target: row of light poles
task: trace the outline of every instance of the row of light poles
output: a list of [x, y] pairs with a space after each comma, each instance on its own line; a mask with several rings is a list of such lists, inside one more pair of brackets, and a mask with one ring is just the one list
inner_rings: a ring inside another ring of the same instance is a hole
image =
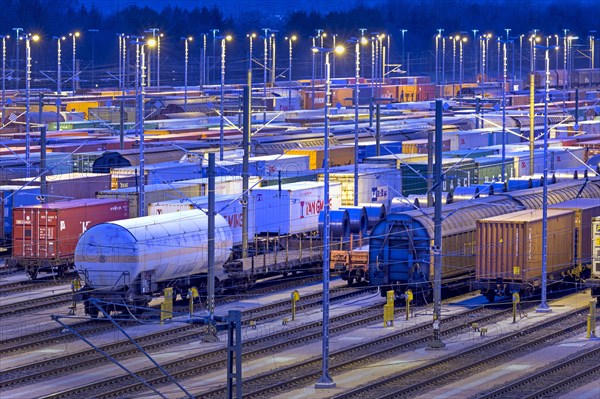
[[[512, 53], [512, 72], [513, 80], [517, 75], [517, 69], [515, 63], [517, 56], [516, 44], [518, 40], [518, 67], [519, 79], [523, 80], [523, 60], [525, 55], [523, 51], [524, 42], [529, 44], [529, 73], [537, 69], [537, 46], [541, 45], [544, 40], [547, 47], [554, 43], [558, 46], [561, 38], [558, 34], [547, 36], [542, 35], [536, 28], [529, 33], [511, 37], [510, 33], [513, 29], [505, 28], [505, 37], [497, 37], [496, 40], [498, 49], [496, 53], [498, 81], [502, 79], [502, 52], [501, 48], [502, 40], [507, 40], [510, 45], [506, 53]], [[492, 54], [489, 45], [494, 35], [488, 32], [477, 36], [479, 30], [473, 28], [473, 39], [476, 45], [473, 49], [473, 59], [474, 69], [480, 77], [479, 82], [485, 82], [489, 79]], [[464, 43], [467, 36], [462, 34], [449, 36], [443, 36], [444, 29], [438, 29], [435, 38], [435, 81], [444, 83], [445, 79], [444, 72], [440, 77], [439, 70], [444, 69], [446, 52], [444, 48], [448, 39], [454, 43], [458, 36]], [[574, 42], [580, 38], [574, 35], [570, 35], [568, 29], [563, 29], [562, 44], [564, 60], [560, 66], [559, 59], [559, 52], [556, 50], [555, 69], [563, 68], [566, 76], [568, 71], [574, 69]], [[595, 31], [590, 31], [586, 51], [589, 55], [583, 54], [589, 61], [589, 68], [593, 70], [595, 62]], [[564, 79], [565, 89], [570, 86], [569, 81]], [[456, 80], [455, 73], [453, 67], [453, 80]], [[453, 61], [456, 56], [453, 49]], [[459, 69], [459, 78], [461, 73]]]

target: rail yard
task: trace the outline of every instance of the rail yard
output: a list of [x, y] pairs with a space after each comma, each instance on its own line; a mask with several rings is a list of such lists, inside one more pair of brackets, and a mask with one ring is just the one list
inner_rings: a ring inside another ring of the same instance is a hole
[[[329, 59], [346, 49], [312, 46], [312, 79], [292, 79], [292, 41], [289, 37], [289, 80], [276, 81], [275, 45], [265, 45], [264, 81], [253, 77], [251, 36], [247, 79], [225, 82], [225, 45], [230, 38], [222, 36], [222, 79], [187, 84], [187, 45], [184, 83], [160, 84], [149, 37], [130, 43], [119, 34], [118, 84], [92, 85], [74, 77], [72, 92], [50, 86], [30, 87], [32, 34], [21, 36], [27, 43], [26, 84], [7, 88], [3, 71], [0, 165], [0, 397], [4, 398], [225, 398], [563, 398], [600, 396], [600, 328], [597, 324], [600, 290], [600, 69], [583, 60], [550, 61], [546, 46], [544, 69], [535, 64], [535, 36], [530, 37], [532, 69], [521, 79], [513, 69], [509, 85], [498, 40], [498, 77], [477, 63], [463, 81], [461, 40], [459, 77], [447, 83], [446, 36], [435, 37], [435, 73], [411, 74], [385, 60], [385, 40], [372, 36], [372, 64], [361, 73], [360, 40], [356, 38], [356, 70], [339, 61], [337, 77], [332, 78]], [[322, 76], [314, 76], [317, 55], [325, 58]], [[273, 76], [267, 79], [267, 62], [273, 62]], [[59, 36], [57, 74], [61, 73]]]

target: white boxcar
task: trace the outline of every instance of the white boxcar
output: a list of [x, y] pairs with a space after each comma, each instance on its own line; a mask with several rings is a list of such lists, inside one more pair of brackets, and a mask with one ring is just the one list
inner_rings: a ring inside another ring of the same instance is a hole
[[[402, 184], [401, 172], [399, 169], [384, 167], [378, 167], [378, 165], [364, 164], [359, 164], [358, 183], [358, 203], [380, 203], [385, 204], [386, 208], [390, 207], [392, 198], [401, 194]], [[354, 205], [354, 166], [345, 166], [332, 169], [330, 173], [330, 182], [340, 182], [342, 190], [342, 206], [350, 206]], [[319, 174], [318, 181], [324, 181], [324, 175]]]
[[[139, 286], [141, 294], [150, 294], [155, 283], [207, 272], [208, 262], [208, 218], [205, 213], [198, 210], [143, 217], [98, 224], [90, 228], [80, 237], [75, 252], [75, 266], [89, 288], [116, 291], [126, 285]], [[231, 253], [232, 243], [231, 229], [224, 218], [218, 215], [215, 219], [215, 271], [217, 276], [223, 274], [222, 266], [228, 259]]]
[[[215, 195], [215, 211], [226, 219], [232, 231], [234, 245], [240, 245], [242, 241], [243, 226], [242, 221], [242, 212], [241, 195], [236, 194], [232, 195]], [[208, 210], [208, 196], [199, 196], [186, 199], [156, 202], [149, 205], [148, 210], [148, 215], [156, 215], [177, 212], [181, 212], [198, 208]], [[248, 195], [248, 235], [250, 241], [255, 233], [255, 204], [253, 195]]]
[[[293, 234], [317, 230], [319, 214], [324, 206], [324, 183], [318, 182], [300, 182], [281, 185], [281, 191], [277, 185], [259, 188], [251, 191], [255, 201], [256, 233]], [[341, 205], [341, 183], [329, 183], [329, 202], [331, 210], [339, 209]]]

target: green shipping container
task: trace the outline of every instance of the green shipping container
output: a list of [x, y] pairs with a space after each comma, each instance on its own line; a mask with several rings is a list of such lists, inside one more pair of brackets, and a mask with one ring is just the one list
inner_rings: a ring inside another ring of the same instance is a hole
[[[472, 159], [443, 158], [442, 171], [444, 178], [442, 184], [442, 191], [447, 192], [453, 191], [455, 187], [470, 186], [475, 176], [475, 164]], [[402, 176], [402, 195], [406, 197], [413, 194], [425, 194], [427, 191], [427, 171], [428, 165], [427, 161], [419, 161], [417, 162], [411, 162], [402, 164], [400, 168]]]
[[[475, 172], [473, 180], [470, 183], [474, 185], [487, 183], [495, 181], [501, 181], [502, 169], [502, 160], [498, 157], [484, 157], [480, 158], [474, 159], [475, 165]], [[505, 169], [506, 179], [508, 179], [515, 176], [514, 171], [514, 161], [512, 157], [505, 157]]]

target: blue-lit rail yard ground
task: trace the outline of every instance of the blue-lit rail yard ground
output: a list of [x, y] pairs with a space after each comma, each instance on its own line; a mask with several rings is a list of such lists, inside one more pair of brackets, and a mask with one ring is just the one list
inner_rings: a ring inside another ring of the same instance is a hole
[[2, 46], [0, 155], [0, 398], [41, 398], [596, 398], [600, 397], [600, 109], [600, 3], [585, 0], [568, 2], [467, 0], [442, 6], [438, 0], [331, 4], [280, 2], [185, 2], [110, 0], [81, 0], [57, 8], [50, 0], [34, 2], [9, 1], [0, 12]]

